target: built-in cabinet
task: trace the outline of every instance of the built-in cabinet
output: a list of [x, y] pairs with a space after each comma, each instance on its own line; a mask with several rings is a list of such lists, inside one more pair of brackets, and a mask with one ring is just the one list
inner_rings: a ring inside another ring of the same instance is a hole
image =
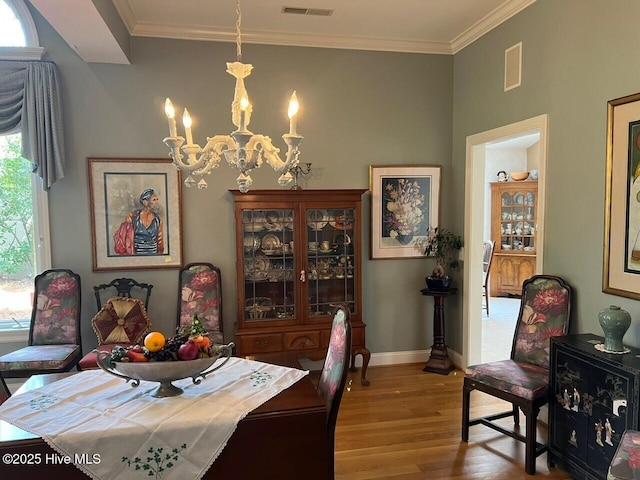
[[365, 345], [365, 325], [362, 318], [361, 229], [362, 222], [361, 197], [366, 190], [260, 190], [244, 193], [233, 191], [235, 205], [238, 303], [235, 341], [239, 356], [270, 352], [293, 351], [302, 353], [314, 360], [324, 356], [328, 347], [334, 304], [344, 303], [350, 308], [352, 327], [352, 369], [356, 355], [361, 354], [363, 359], [362, 382], [367, 385], [365, 376], [370, 354]]
[[603, 345], [604, 339], [591, 333], [552, 338], [551, 343], [549, 405], [549, 462], [551, 466], [558, 466], [570, 473], [573, 478], [592, 480], [607, 478], [607, 471], [625, 430], [640, 428], [640, 350], [631, 347], [626, 354], [610, 354], [599, 350], [598, 345]]
[[522, 294], [522, 283], [536, 273], [536, 237], [538, 190], [538, 181], [527, 180], [523, 181], [491, 182], [491, 238], [495, 241], [494, 254], [490, 275], [490, 295], [495, 296], [506, 293], [518, 295]]

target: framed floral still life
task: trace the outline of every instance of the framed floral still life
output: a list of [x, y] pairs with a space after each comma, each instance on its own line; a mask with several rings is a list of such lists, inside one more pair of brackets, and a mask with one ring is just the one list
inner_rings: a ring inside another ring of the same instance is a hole
[[441, 166], [370, 166], [371, 216], [371, 259], [412, 258], [424, 256], [424, 248], [419, 245], [425, 241], [431, 226], [437, 226], [439, 222], [439, 206]]
[[169, 159], [88, 158], [88, 179], [91, 220], [93, 271], [181, 268], [182, 264], [181, 178], [180, 173]]
[[605, 195], [604, 264], [603, 269], [603, 292], [631, 298], [640, 299], [640, 93], [609, 101], [607, 107], [607, 157]]

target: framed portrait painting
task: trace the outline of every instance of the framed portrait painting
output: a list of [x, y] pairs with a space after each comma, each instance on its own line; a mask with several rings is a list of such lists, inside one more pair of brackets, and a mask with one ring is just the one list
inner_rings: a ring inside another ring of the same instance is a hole
[[424, 256], [424, 242], [431, 228], [438, 227], [441, 166], [370, 166], [371, 216], [371, 259], [414, 258]]
[[182, 262], [181, 177], [170, 159], [88, 158], [88, 179], [91, 219], [93, 271], [181, 268]]
[[640, 299], [640, 93], [609, 101], [607, 109], [607, 156], [605, 194], [605, 223], [603, 285], [603, 292], [631, 298]]

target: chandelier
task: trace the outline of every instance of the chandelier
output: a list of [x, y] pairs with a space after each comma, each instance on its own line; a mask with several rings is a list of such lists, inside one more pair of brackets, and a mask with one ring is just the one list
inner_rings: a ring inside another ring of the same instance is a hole
[[[250, 75], [253, 65], [242, 63], [241, 40], [241, 18], [240, 1], [236, 0], [236, 32], [237, 62], [227, 63], [227, 72], [236, 78], [234, 99], [231, 106], [232, 123], [238, 128], [229, 135], [215, 135], [207, 138], [207, 142], [203, 148], [193, 142], [192, 121], [186, 107], [182, 118], [186, 138], [177, 135], [174, 106], [168, 97], [165, 103], [165, 112], [169, 122], [170, 136], [162, 140], [170, 149], [170, 155], [177, 168], [189, 174], [184, 182], [187, 187], [195, 185], [196, 181], [193, 177], [201, 177], [218, 167], [223, 156], [229, 165], [237, 169], [240, 173], [236, 180], [240, 191], [244, 193], [248, 192], [253, 181], [250, 174], [252, 169], [259, 168], [264, 160], [276, 171], [282, 173], [278, 179], [279, 185], [284, 187], [292, 181], [293, 177], [290, 171], [298, 165], [299, 146], [304, 137], [298, 134], [296, 128], [296, 117], [299, 107], [295, 90], [290, 99], [288, 113], [290, 124], [289, 133], [282, 136], [287, 147], [286, 157], [284, 161], [279, 157], [280, 149], [275, 147], [268, 136], [253, 133], [246, 128], [250, 122], [252, 108], [244, 84], [244, 78]], [[203, 177], [196, 183], [199, 189], [207, 188], [207, 183]]]

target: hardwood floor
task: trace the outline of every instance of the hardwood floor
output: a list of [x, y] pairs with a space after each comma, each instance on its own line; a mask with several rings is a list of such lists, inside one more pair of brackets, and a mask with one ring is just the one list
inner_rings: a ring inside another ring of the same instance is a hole
[[[557, 479], [571, 479], [569, 475], [558, 469], [549, 469], [546, 464], [546, 453], [538, 457], [535, 477], [524, 473], [524, 444], [481, 425], [471, 427], [469, 443], [461, 442], [461, 412], [463, 373], [457, 369], [446, 376], [422, 372], [423, 364], [400, 365], [369, 367], [367, 375], [372, 385], [364, 388], [360, 383], [360, 371], [348, 374], [351, 381], [342, 399], [336, 430], [335, 480], [391, 479], [395, 480], [460, 479], [506, 480], [540, 478]], [[507, 404], [474, 390], [471, 397], [471, 418], [487, 413], [508, 410]], [[546, 436], [546, 428], [541, 424], [538, 434]], [[506, 425], [512, 425], [512, 419], [503, 419]], [[520, 423], [524, 429], [524, 417]]]

